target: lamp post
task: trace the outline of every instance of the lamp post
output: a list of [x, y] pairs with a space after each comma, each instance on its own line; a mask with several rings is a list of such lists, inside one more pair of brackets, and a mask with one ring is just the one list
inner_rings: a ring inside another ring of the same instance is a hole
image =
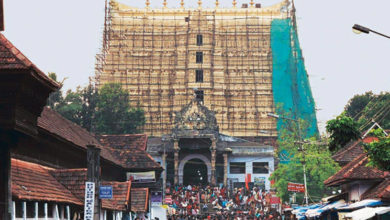
[[273, 113], [268, 113], [267, 115], [270, 117], [276, 118], [279, 119], [279, 118], [285, 120], [293, 121], [297, 123], [298, 131], [299, 145], [300, 145], [298, 150], [301, 151], [302, 151], [303, 157], [303, 162], [301, 162], [303, 166], [304, 182], [304, 189], [305, 187], [304, 197], [306, 205], [308, 205], [308, 200], [307, 183], [306, 172], [306, 168], [305, 164], [306, 164], [303, 145], [303, 140], [301, 135], [301, 131], [300, 127], [299, 120], [297, 119], [281, 116], [277, 114]]
[[369, 34], [371, 32], [387, 38], [390, 38], [390, 36], [383, 34], [366, 27], [356, 24], [352, 27], [353, 32], [357, 34], [366, 33], [364, 34]]

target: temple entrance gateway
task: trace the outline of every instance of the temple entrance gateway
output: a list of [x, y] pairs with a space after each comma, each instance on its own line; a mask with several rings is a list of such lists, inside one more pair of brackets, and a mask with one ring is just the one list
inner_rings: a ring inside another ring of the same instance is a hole
[[[190, 154], [183, 158], [180, 162], [180, 163], [178, 171], [178, 178], [179, 184], [183, 184], [186, 185], [190, 184], [192, 185], [201, 183], [202, 184], [206, 184], [210, 182], [211, 174], [211, 164], [209, 159], [205, 156], [201, 154]], [[196, 182], [191, 182], [191, 181], [195, 181]]]
[[192, 159], [188, 161], [187, 161], [185, 165], [184, 164], [183, 174], [184, 172], [183, 179], [183, 183], [185, 186], [188, 185], [204, 185], [208, 184], [207, 167], [205, 163], [202, 160], [198, 159]]

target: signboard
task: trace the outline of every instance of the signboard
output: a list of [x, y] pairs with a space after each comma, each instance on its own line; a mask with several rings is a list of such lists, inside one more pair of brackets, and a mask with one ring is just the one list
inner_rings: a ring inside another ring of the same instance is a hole
[[280, 198], [278, 197], [273, 197], [275, 196], [271, 197], [270, 202], [270, 204], [280, 204], [281, 202]]
[[165, 198], [165, 202], [163, 203], [168, 204], [172, 204], [172, 199], [171, 195], [166, 195]]
[[264, 177], [254, 177], [254, 186], [255, 186], [260, 189], [265, 190], [265, 186], [266, 178]]
[[162, 204], [162, 191], [152, 191], [151, 194], [151, 202], [152, 206], [161, 206]]
[[136, 173], [132, 172], [128, 172], [127, 175], [127, 179], [132, 181], [133, 182], [144, 182], [142, 183], [151, 182], [155, 182], [155, 173], [154, 171], [150, 171], [148, 172], [138, 172]]
[[288, 191], [293, 192], [299, 192], [304, 193], [305, 191], [305, 189], [304, 184], [301, 184], [289, 182], [288, 185]]
[[94, 214], [94, 207], [95, 189], [95, 183], [93, 182], [86, 182], [85, 185], [85, 200], [84, 205], [85, 203], [84, 212], [84, 220], [93, 220]]
[[113, 190], [112, 186], [100, 186], [99, 191], [99, 198], [102, 199], [112, 199], [113, 197]]

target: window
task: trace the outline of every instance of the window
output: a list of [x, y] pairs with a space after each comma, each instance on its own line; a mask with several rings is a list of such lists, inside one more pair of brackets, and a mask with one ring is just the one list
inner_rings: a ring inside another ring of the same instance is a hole
[[269, 167], [268, 162], [253, 162], [253, 173], [258, 174], [267, 174], [270, 172], [268, 171]]
[[197, 70], [196, 71], [196, 82], [203, 82], [203, 70], [199, 69]]
[[230, 173], [233, 174], [245, 174], [246, 172], [246, 166], [245, 162], [231, 162], [230, 165]]
[[197, 90], [199, 91], [195, 91], [196, 100], [200, 102], [203, 102], [204, 100], [204, 91], [202, 90]]
[[203, 52], [196, 52], [196, 63], [203, 63]]
[[202, 46], [203, 44], [203, 36], [201, 35], [197, 35], [197, 46]]

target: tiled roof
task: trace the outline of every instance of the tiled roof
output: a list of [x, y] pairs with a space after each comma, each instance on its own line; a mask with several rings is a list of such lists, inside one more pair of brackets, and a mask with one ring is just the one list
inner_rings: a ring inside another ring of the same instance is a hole
[[345, 165], [353, 160], [357, 157], [365, 152], [363, 146], [366, 143], [370, 143], [376, 140], [378, 140], [378, 138], [370, 136], [368, 136], [363, 139], [361, 139], [349, 142], [348, 144], [333, 155], [332, 157], [335, 161], [341, 165]]
[[352, 141], [345, 146], [345, 147], [341, 149], [332, 156], [333, 160], [342, 165], [345, 165], [353, 160], [360, 155], [364, 153], [363, 144], [362, 140], [358, 140], [356, 141]]
[[390, 180], [388, 177], [387, 179], [381, 182], [381, 183], [370, 189], [363, 194], [361, 199], [379, 199], [383, 200], [390, 201]]
[[26, 70], [30, 69], [34, 70], [39, 77], [40, 78], [57, 88], [61, 87], [60, 86], [60, 85], [51, 79], [45, 74], [37, 67], [25, 56], [2, 34], [0, 34], [0, 69], [7, 70], [22, 69]]
[[53, 134], [58, 136], [74, 144], [83, 148], [87, 148], [86, 146], [89, 144], [94, 144], [99, 148], [100, 144], [91, 133], [84, 129], [80, 126], [68, 120], [63, 117], [58, 113], [51, 109], [47, 107], [45, 107], [42, 112], [40, 117], [38, 119], [38, 126]]
[[149, 193], [148, 188], [134, 188], [132, 189], [131, 190], [131, 211], [136, 212], [146, 212], [148, 208], [148, 199]]
[[120, 162], [113, 158], [111, 154], [103, 150], [101, 145], [92, 133], [89, 132], [80, 126], [64, 118], [60, 114], [53, 110], [47, 107], [45, 107], [42, 112], [40, 117], [38, 119], [38, 127], [39, 127], [54, 135], [82, 148], [87, 149], [87, 145], [92, 144], [97, 147], [102, 149], [101, 153], [101, 157], [114, 163], [121, 166]]
[[87, 179], [87, 170], [86, 168], [82, 168], [80, 169], [56, 169], [50, 170], [50, 174], [59, 182], [69, 190], [75, 196], [79, 199], [79, 200], [84, 201], [85, 186], [85, 183]]
[[368, 162], [368, 158], [366, 154], [361, 154], [356, 158], [345, 166], [338, 172], [324, 181], [324, 184], [328, 186], [337, 186], [342, 184], [348, 182], [356, 180], [380, 180], [386, 177], [388, 172], [385, 172], [372, 167], [366, 166]]
[[102, 199], [102, 204], [103, 208], [109, 209], [112, 210], [124, 210], [122, 211], [128, 210], [128, 209], [130, 198], [131, 183], [130, 181], [126, 182], [104, 182], [103, 180], [102, 185], [105, 186], [112, 186], [113, 188], [113, 199]]
[[141, 170], [162, 170], [162, 168], [146, 151], [147, 136], [143, 134], [137, 134], [135, 135], [102, 135], [98, 137], [101, 143], [105, 146], [104, 149], [110, 153], [115, 160], [120, 162], [121, 166], [128, 169]]
[[128, 148], [140, 150], [145, 151], [146, 149], [148, 138], [146, 134], [126, 134], [124, 135], [100, 135], [99, 138], [101, 142], [102, 143], [106, 145], [108, 144], [112, 147], [117, 148], [123, 148], [124, 145]]
[[19, 160], [15, 159], [12, 159], [11, 164], [12, 192], [13, 197], [21, 200], [25, 200], [44, 201], [51, 202], [68, 203], [78, 205], [82, 205], [82, 201], [77, 198], [66, 188], [55, 179], [49, 172], [50, 168], [44, 167], [40, 165]]
[[[79, 199], [84, 202], [85, 188], [85, 183], [87, 179], [87, 169], [58, 169], [56, 170], [52, 170], [51, 174], [62, 184]], [[108, 185], [113, 186], [113, 199], [102, 199], [102, 206], [104, 209], [115, 210], [120, 210], [124, 211], [127, 210], [128, 201], [131, 184], [130, 182], [107, 182], [103, 181], [101, 185]]]

